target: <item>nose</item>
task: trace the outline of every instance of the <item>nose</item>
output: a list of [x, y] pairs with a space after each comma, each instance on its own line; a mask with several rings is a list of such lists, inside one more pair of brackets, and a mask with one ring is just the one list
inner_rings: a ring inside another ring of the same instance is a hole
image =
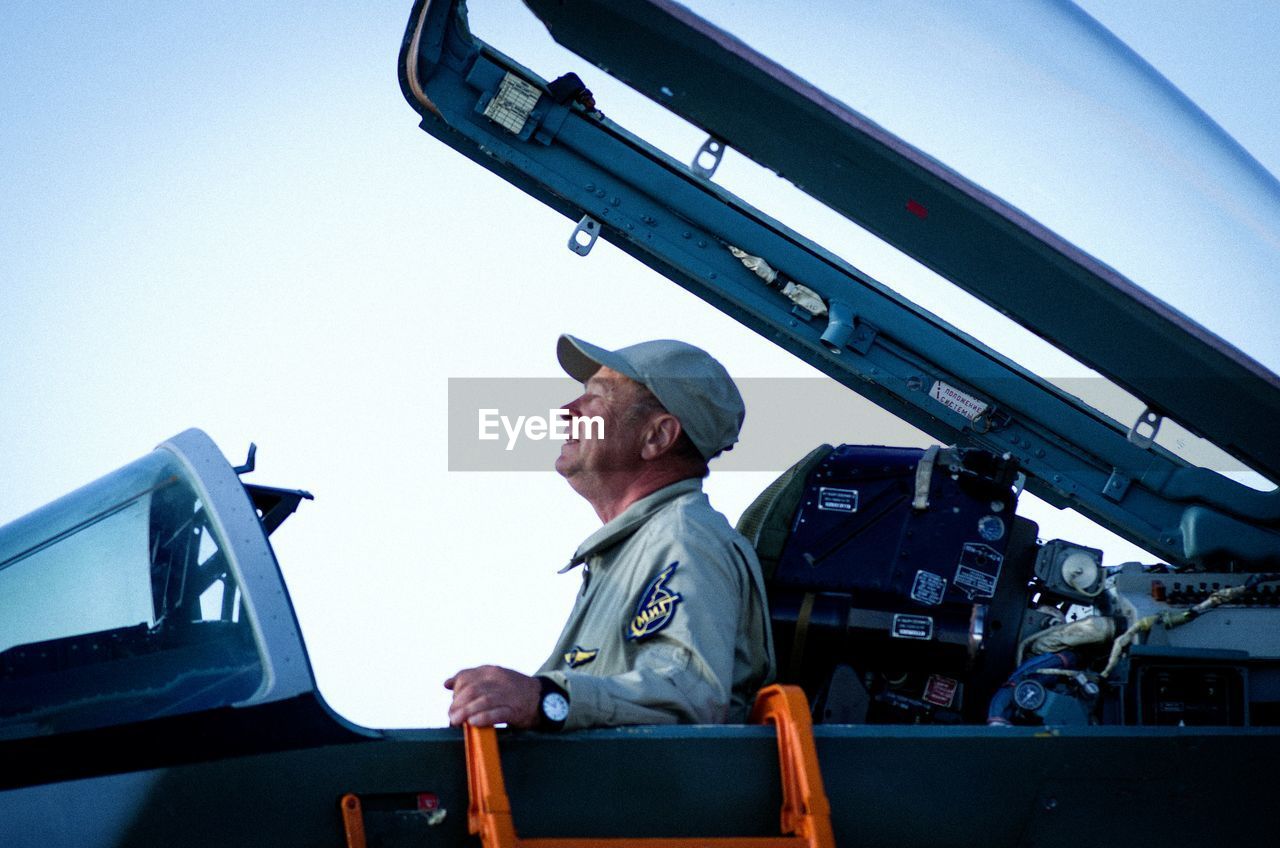
[[584, 396], [580, 396], [563, 405], [558, 411], [558, 415], [562, 418], [581, 417], [581, 406]]

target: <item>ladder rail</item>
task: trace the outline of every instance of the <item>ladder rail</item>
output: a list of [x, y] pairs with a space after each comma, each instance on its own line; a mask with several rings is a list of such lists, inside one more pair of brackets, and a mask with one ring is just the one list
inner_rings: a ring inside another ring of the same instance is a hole
[[760, 691], [752, 711], [751, 723], [775, 726], [783, 795], [780, 822], [783, 835], [775, 837], [747, 837], [579, 838], [518, 838], [503, 777], [496, 730], [492, 727], [463, 726], [469, 793], [468, 825], [471, 833], [480, 836], [483, 848], [595, 848], [627, 845], [636, 848], [697, 848], [705, 845], [714, 848], [836, 848], [828, 804], [814, 741], [807, 699], [800, 687], [774, 684]]

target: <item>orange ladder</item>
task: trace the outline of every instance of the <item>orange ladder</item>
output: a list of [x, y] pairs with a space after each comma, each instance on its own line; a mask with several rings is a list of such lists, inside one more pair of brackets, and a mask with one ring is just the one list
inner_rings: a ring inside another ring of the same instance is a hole
[[752, 712], [751, 723], [775, 725], [782, 781], [781, 837], [689, 837], [632, 839], [562, 838], [519, 839], [516, 833], [502, 771], [495, 729], [465, 726], [464, 731], [470, 799], [468, 818], [470, 833], [479, 834], [483, 848], [601, 848], [605, 846], [635, 846], [639, 848], [834, 848], [835, 842], [830, 817], [830, 809], [821, 778], [807, 700], [800, 688], [776, 684], [760, 691]]
[[[835, 848], [829, 805], [822, 782], [807, 701], [800, 687], [774, 684], [760, 691], [751, 714], [752, 724], [772, 724], [776, 729], [782, 788], [781, 835], [776, 837], [685, 837], [663, 838], [551, 838], [519, 839], [516, 833], [500, 760], [495, 728], [464, 726], [469, 796], [468, 824], [471, 834], [479, 834], [483, 848], [600, 848], [610, 846], [633, 846], [637, 848]], [[348, 848], [366, 848], [361, 802], [355, 794], [346, 794], [340, 804]]]

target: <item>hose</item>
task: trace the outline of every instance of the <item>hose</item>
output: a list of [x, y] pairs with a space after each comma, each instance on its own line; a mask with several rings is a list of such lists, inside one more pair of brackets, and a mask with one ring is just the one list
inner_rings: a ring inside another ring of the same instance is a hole
[[1180, 626], [1194, 620], [1203, 614], [1225, 603], [1235, 600], [1250, 590], [1263, 583], [1280, 581], [1280, 573], [1254, 573], [1240, 586], [1223, 588], [1214, 592], [1202, 602], [1181, 612], [1166, 611], [1138, 619], [1123, 633], [1113, 643], [1108, 662], [1101, 675], [1105, 679], [1118, 663], [1125, 649], [1132, 644], [1138, 635], [1147, 633], [1157, 624], [1163, 624], [1167, 630]]
[[1015, 661], [1019, 666], [1022, 662], [1025, 651], [1029, 646], [1033, 654], [1053, 653], [1068, 648], [1082, 645], [1107, 642], [1115, 636], [1115, 620], [1109, 616], [1094, 615], [1072, 621], [1060, 623], [1036, 632], [1022, 640], [1018, 646]]

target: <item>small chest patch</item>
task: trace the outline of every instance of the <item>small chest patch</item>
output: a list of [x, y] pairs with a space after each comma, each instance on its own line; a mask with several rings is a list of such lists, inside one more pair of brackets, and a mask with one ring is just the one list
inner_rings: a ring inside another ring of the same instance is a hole
[[626, 629], [626, 639], [631, 640], [639, 640], [650, 636], [670, 624], [682, 596], [667, 589], [666, 584], [678, 566], [679, 562], [673, 562], [659, 573], [646, 588]]
[[572, 649], [566, 652], [563, 656], [565, 663], [571, 668], [576, 668], [590, 662], [596, 658], [599, 652], [599, 649], [583, 649], [580, 645], [575, 645]]

